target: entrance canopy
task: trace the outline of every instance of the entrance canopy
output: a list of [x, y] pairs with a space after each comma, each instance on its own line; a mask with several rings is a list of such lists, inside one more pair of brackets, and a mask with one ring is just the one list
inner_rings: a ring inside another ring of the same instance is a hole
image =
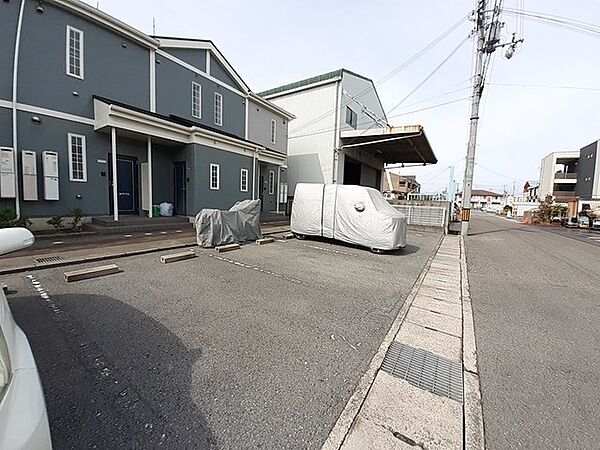
[[437, 159], [430, 145], [421, 125], [412, 125], [408, 126], [398, 126], [364, 130], [341, 131], [341, 149], [358, 149], [372, 153], [382, 158], [385, 164], [404, 163], [412, 163], [433, 164], [437, 163]]

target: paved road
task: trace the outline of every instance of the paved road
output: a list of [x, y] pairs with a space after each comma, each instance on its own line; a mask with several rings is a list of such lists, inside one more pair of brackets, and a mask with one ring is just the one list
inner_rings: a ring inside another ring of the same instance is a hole
[[549, 232], [562, 236], [577, 240], [600, 247], [600, 231], [596, 230], [581, 229], [558, 227], [543, 227], [542, 230]]
[[214, 448], [319, 449], [355, 388], [437, 242], [440, 235], [410, 232], [406, 250], [377, 256], [365, 250], [320, 241], [292, 240], [261, 246], [250, 244], [224, 255], [205, 250], [197, 259], [166, 265], [159, 263], [157, 253], [114, 260], [124, 271], [114, 276], [67, 284], [62, 278], [63, 267], [33, 272], [51, 301], [42, 300], [24, 274], [0, 277], [17, 291], [7, 296], [16, 319], [29, 337], [39, 367], [46, 395], [55, 448]]
[[600, 370], [600, 250], [597, 246], [561, 235], [493, 216], [480, 214], [474, 216], [470, 233], [466, 240], [468, 269], [474, 313], [477, 347], [480, 367], [486, 439], [489, 450], [518, 448], [533, 449], [597, 449], [600, 441], [600, 386], [597, 381]]

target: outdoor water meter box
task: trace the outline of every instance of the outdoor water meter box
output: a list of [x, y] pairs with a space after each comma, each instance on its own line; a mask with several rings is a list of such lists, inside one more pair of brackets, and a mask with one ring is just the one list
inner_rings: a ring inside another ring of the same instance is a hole
[[9, 148], [0, 148], [0, 198], [16, 198], [15, 183], [15, 162], [13, 149]]
[[44, 200], [59, 200], [59, 180], [58, 157], [58, 153], [51, 151], [44, 151], [42, 154], [43, 169], [44, 185]]
[[22, 160], [22, 172], [23, 194], [23, 201], [38, 201], [37, 176], [37, 169], [36, 152], [28, 150], [24, 150], [21, 152]]

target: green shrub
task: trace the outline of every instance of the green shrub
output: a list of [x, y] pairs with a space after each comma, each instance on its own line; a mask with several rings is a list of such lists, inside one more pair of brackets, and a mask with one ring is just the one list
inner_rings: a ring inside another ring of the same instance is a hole
[[84, 213], [83, 209], [82, 209], [78, 207], [76, 208], [72, 208], [69, 212], [73, 217], [73, 219], [71, 225], [72, 229], [77, 230], [81, 229], [82, 225], [82, 219], [85, 213]]
[[6, 208], [1, 210], [0, 211], [0, 228], [13, 227], [23, 227], [28, 228], [33, 223], [30, 221], [28, 216], [23, 215], [18, 219], [16, 218], [16, 214], [13, 209]]
[[56, 230], [60, 230], [60, 229], [64, 228], [63, 221], [63, 217], [61, 216], [55, 216], [50, 219], [46, 222], [50, 225]]

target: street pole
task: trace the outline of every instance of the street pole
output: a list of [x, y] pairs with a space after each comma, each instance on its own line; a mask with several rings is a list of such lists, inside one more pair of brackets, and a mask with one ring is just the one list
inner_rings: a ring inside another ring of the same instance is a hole
[[479, 114], [479, 109], [483, 88], [483, 65], [486, 39], [485, 38], [485, 0], [479, 0], [477, 9], [475, 15], [477, 39], [476, 54], [475, 76], [473, 86], [469, 137], [463, 186], [462, 200], [461, 235], [466, 236], [468, 232], [469, 223], [471, 214], [471, 198], [475, 157], [476, 143]]

